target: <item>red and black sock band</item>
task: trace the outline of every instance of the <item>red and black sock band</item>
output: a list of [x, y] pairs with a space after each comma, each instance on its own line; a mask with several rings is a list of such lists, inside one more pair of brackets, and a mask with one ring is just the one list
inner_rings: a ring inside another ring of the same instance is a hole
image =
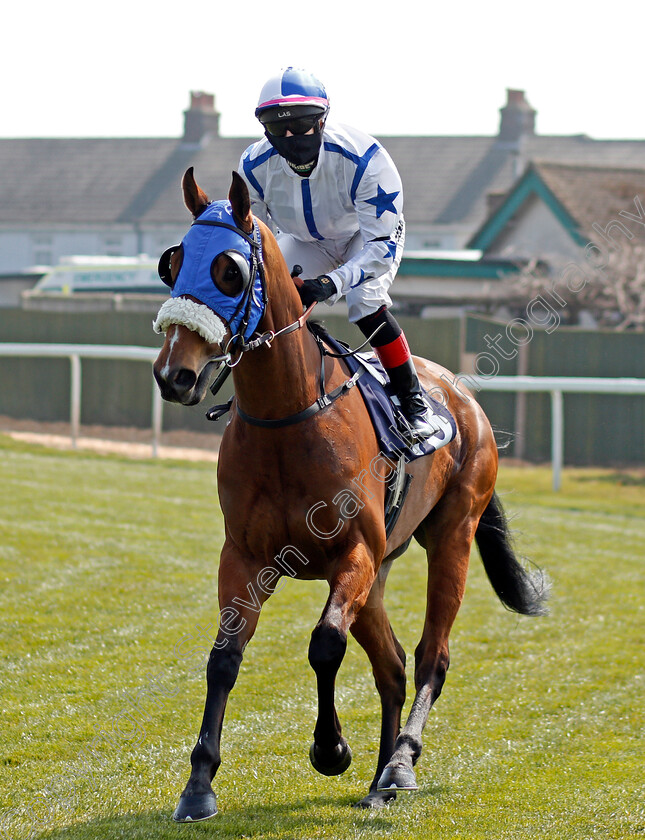
[[410, 357], [410, 350], [405, 336], [397, 321], [387, 308], [383, 306], [378, 311], [359, 320], [357, 325], [368, 339], [380, 325], [381, 327], [371, 343], [383, 366], [388, 370], [406, 363]]

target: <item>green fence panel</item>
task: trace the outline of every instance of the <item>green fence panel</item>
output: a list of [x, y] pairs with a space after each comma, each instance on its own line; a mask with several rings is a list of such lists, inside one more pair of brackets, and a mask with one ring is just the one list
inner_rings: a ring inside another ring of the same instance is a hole
[[[151, 330], [154, 313], [92, 312], [50, 312], [0, 309], [0, 342], [29, 342], [161, 346], [163, 339]], [[141, 362], [85, 359], [82, 363], [82, 388], [81, 421], [85, 424], [132, 426], [142, 428], [150, 426], [153, 381], [149, 364]], [[70, 420], [70, 365], [66, 359], [37, 359], [3, 358], [0, 368], [0, 414], [17, 418], [26, 418], [49, 422]], [[459, 320], [422, 321], [414, 318], [401, 318], [414, 354], [431, 358], [455, 370], [459, 367]], [[230, 378], [216, 397], [205, 400], [203, 405], [187, 408], [164, 403], [164, 429], [223, 432], [227, 417], [215, 423], [205, 420], [205, 411], [212, 404], [226, 401], [234, 391]], [[356, 348], [365, 340], [362, 334], [345, 316], [334, 314], [321, 306], [316, 314], [332, 334]]]
[[[499, 365], [498, 374], [513, 375], [518, 373], [519, 352], [511, 359], [504, 359], [516, 349], [511, 339], [529, 337], [524, 349], [527, 374], [536, 376], [627, 377], [645, 378], [645, 334], [634, 332], [628, 333], [561, 327], [548, 333], [544, 330], [509, 329], [509, 324], [487, 318], [470, 316], [465, 326], [467, 353], [494, 355]], [[573, 465], [625, 465], [645, 463], [645, 399], [636, 396], [583, 394], [566, 394], [564, 398], [564, 462]], [[518, 397], [510, 393], [479, 392], [478, 398], [494, 426], [505, 429], [515, 437], [522, 435], [524, 439], [524, 457], [532, 461], [549, 461], [551, 448], [550, 433], [551, 415], [549, 394], [526, 394], [526, 429], [515, 429], [515, 417]], [[491, 352], [490, 345], [495, 338], [500, 352]], [[515, 454], [511, 446], [504, 454]]]
[[[46, 312], [15, 309], [0, 309], [0, 342], [25, 342], [161, 346], [162, 340], [152, 330], [152, 315], [145, 313], [93, 312]], [[141, 362], [82, 359], [82, 391], [81, 416], [83, 424], [122, 425], [145, 427], [151, 424], [152, 377], [150, 364]], [[47, 422], [70, 420], [70, 365], [67, 359], [27, 359], [3, 357], [0, 369], [0, 414], [17, 418], [27, 418]]]
[[[561, 327], [549, 333], [536, 329], [530, 332], [517, 322], [507, 323], [480, 316], [468, 316], [463, 323], [458, 318], [426, 319], [402, 316], [398, 318], [414, 354], [431, 359], [457, 373], [461, 368], [462, 332], [464, 350], [474, 355], [482, 373], [514, 375], [518, 372], [518, 341], [525, 339], [526, 371], [529, 375], [560, 376], [645, 377], [645, 335], [641, 333], [618, 333]], [[645, 400], [637, 396], [565, 395], [565, 463], [570, 464], [645, 464]], [[0, 341], [161, 346], [162, 338], [151, 331], [154, 313], [106, 312], [44, 312], [14, 309], [0, 310]], [[147, 363], [84, 359], [83, 363], [82, 423], [148, 427], [151, 421], [152, 375]], [[67, 359], [3, 359], [0, 368], [0, 414], [44, 421], [65, 421], [69, 419], [70, 373]], [[481, 392], [476, 396], [490, 418], [503, 454], [514, 455], [514, 439], [522, 438], [525, 458], [534, 461], [550, 460], [550, 396], [534, 393], [524, 396], [526, 428], [515, 429], [519, 398], [513, 394]], [[232, 380], [228, 381], [218, 396], [190, 409], [164, 404], [164, 430], [223, 431], [227, 418], [212, 424], [204, 418], [205, 410], [215, 402], [224, 402], [232, 393]], [[314, 313], [335, 336], [355, 347], [365, 340], [356, 326], [322, 305]]]

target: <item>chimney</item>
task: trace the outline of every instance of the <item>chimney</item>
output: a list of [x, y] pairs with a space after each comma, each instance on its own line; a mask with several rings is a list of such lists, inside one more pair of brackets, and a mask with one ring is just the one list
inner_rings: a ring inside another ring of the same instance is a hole
[[536, 112], [526, 100], [524, 91], [520, 90], [507, 89], [507, 101], [505, 106], [500, 109], [501, 116], [498, 142], [514, 145], [518, 145], [523, 137], [535, 135], [535, 120]]
[[183, 142], [190, 144], [199, 144], [209, 135], [215, 137], [219, 136], [219, 113], [214, 108], [215, 95], [199, 91], [191, 91], [190, 108], [184, 112], [184, 129]]

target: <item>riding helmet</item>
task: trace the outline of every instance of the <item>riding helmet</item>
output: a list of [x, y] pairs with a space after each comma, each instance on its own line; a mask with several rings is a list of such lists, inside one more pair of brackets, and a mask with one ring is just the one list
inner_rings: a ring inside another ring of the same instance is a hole
[[329, 100], [324, 86], [314, 75], [303, 69], [288, 67], [270, 78], [264, 85], [261, 91], [255, 115], [263, 124], [277, 120], [326, 114], [329, 108]]

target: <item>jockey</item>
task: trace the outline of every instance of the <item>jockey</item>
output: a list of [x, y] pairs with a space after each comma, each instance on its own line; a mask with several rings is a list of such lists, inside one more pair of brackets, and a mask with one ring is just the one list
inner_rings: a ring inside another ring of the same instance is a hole
[[254, 214], [274, 227], [280, 248], [289, 267], [301, 265], [305, 279], [298, 288], [304, 306], [322, 300], [331, 305], [345, 295], [350, 318], [368, 338], [380, 327], [371, 344], [386, 371], [415, 437], [425, 440], [441, 428], [423, 394], [404, 333], [389, 309], [391, 302], [388, 291], [401, 261], [405, 234], [402, 187], [398, 171], [385, 149], [372, 137], [350, 127], [327, 124], [329, 102], [325, 89], [318, 79], [306, 71], [289, 67], [267, 81], [262, 89], [255, 114], [265, 129], [265, 138], [245, 150], [238, 169], [248, 184]]

